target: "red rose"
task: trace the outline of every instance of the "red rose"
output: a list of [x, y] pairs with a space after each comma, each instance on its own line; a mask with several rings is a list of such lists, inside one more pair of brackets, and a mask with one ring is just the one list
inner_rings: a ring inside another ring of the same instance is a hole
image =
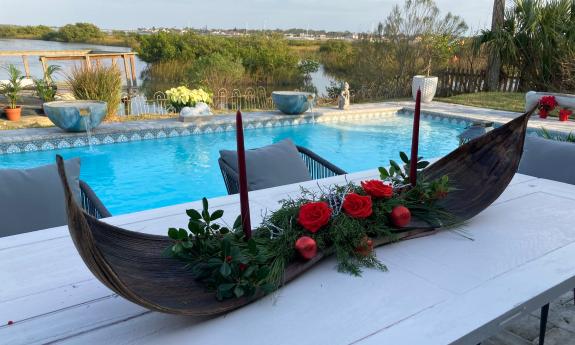
[[385, 198], [391, 198], [393, 195], [393, 186], [386, 184], [379, 180], [369, 180], [367, 181], [362, 181], [361, 184], [362, 187], [366, 193], [374, 197]]
[[303, 226], [307, 230], [313, 233], [317, 232], [320, 228], [328, 223], [330, 218], [332, 214], [332, 210], [328, 207], [330, 206], [325, 202], [311, 202], [301, 206], [299, 211], [298, 220], [299, 224]]
[[352, 217], [357, 218], [365, 218], [369, 217], [372, 213], [372, 201], [370, 196], [362, 196], [355, 193], [350, 193], [345, 196], [342, 207], [347, 214]]
[[546, 109], [542, 108], [540, 109], [539, 110], [539, 117], [543, 119], [548, 118], [546, 117], [550, 114], [549, 113]]

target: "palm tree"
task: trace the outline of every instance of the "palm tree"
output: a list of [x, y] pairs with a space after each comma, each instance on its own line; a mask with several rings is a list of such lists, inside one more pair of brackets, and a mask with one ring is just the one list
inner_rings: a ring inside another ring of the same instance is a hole
[[[501, 68], [501, 55], [498, 49], [491, 47], [490, 51], [487, 75], [487, 84], [488, 90], [493, 91], [497, 91], [499, 88], [499, 80]], [[500, 30], [503, 26], [504, 21], [505, 5], [505, 0], [494, 0], [494, 1], [491, 30], [494, 32]]]

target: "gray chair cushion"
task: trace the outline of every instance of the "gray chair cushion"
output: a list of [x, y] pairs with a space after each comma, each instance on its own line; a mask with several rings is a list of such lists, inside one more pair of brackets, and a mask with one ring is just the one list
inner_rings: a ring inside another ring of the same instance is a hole
[[[18, 169], [0, 169], [0, 237], [18, 234], [67, 224], [63, 188], [58, 174], [56, 165], [48, 165], [35, 168], [22, 170]], [[80, 172], [80, 158], [74, 158], [65, 162], [68, 179], [71, 189], [78, 201], [80, 200], [79, 176]]]
[[571, 184], [575, 184], [575, 143], [555, 141], [538, 137], [527, 137], [525, 142], [524, 151], [518, 170], [519, 173], [537, 177]]
[[[257, 149], [246, 150], [245, 154], [246, 158], [246, 170], [249, 190], [255, 190], [311, 180], [312, 178], [296, 146], [288, 139]], [[223, 161], [228, 165], [236, 172], [238, 172], [237, 152], [229, 150], [221, 150], [220, 155]]]

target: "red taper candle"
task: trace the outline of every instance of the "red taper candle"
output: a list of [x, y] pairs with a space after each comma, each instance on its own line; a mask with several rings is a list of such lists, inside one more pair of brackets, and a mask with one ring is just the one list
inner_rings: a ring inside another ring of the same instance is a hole
[[415, 187], [417, 182], [417, 171], [418, 149], [419, 132], [420, 122], [421, 98], [421, 91], [419, 88], [416, 96], [416, 100], [414, 116], [412, 138], [410, 168], [409, 176], [411, 185]]
[[242, 228], [246, 239], [251, 239], [251, 230], [250, 215], [248, 193], [246, 168], [245, 153], [242, 119], [241, 110], [238, 110], [236, 116], [236, 126], [237, 148], [238, 162], [239, 184], [240, 204], [241, 210]]

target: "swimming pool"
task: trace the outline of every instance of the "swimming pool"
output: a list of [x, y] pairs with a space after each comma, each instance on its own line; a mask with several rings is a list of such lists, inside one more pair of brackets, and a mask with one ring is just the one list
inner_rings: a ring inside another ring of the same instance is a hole
[[[55, 154], [61, 154], [66, 158], [81, 157], [81, 178], [91, 186], [113, 215], [117, 215], [196, 200], [205, 197], [225, 196], [226, 192], [217, 161], [219, 149], [235, 149], [235, 132], [223, 132], [95, 146], [91, 151], [88, 147], [0, 155], [0, 168], [24, 168], [53, 163]], [[348, 172], [354, 172], [374, 168], [388, 163], [389, 159], [398, 159], [398, 151], [409, 152], [411, 143], [412, 116], [396, 114], [376, 119], [254, 129], [245, 131], [246, 148], [261, 147], [289, 137], [298, 145], [307, 147]], [[465, 127], [465, 123], [438, 119], [422, 119], [420, 133], [420, 155], [427, 158], [443, 156], [458, 146], [457, 136]]]

